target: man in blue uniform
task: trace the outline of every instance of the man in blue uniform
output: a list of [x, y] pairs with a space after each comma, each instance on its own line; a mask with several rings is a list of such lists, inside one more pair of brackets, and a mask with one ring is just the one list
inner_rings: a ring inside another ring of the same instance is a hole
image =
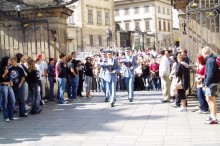
[[116, 88], [117, 78], [117, 74], [120, 70], [120, 65], [119, 67], [117, 59], [113, 58], [113, 51], [109, 50], [105, 53], [107, 53], [107, 61], [105, 76], [104, 78], [106, 82], [106, 92], [110, 94], [108, 95], [110, 98], [111, 107], [115, 107], [114, 106], [116, 99]]
[[104, 80], [106, 71], [107, 63], [107, 57], [106, 52], [104, 49], [100, 51], [100, 52], [102, 56], [100, 59], [100, 64], [99, 62], [100, 68], [100, 75], [101, 83], [101, 87], [104, 93], [105, 101], [106, 102], [110, 101], [109, 100], [109, 98], [106, 88], [106, 81]]
[[136, 67], [137, 69], [138, 65], [136, 59], [136, 57], [132, 56], [132, 49], [130, 48], [125, 48], [125, 57], [126, 55], [125, 59], [121, 60], [121, 63], [125, 64], [124, 65], [123, 69], [122, 74], [124, 77], [126, 88], [128, 92], [128, 96], [129, 102], [133, 102], [134, 90], [134, 71]]

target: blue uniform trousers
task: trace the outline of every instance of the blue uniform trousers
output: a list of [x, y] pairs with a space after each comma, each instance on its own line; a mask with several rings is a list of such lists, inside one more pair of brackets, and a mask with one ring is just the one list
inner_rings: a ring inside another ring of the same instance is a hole
[[132, 77], [126, 77], [124, 78], [126, 87], [128, 94], [128, 98], [129, 100], [133, 100], [134, 92], [134, 78]]

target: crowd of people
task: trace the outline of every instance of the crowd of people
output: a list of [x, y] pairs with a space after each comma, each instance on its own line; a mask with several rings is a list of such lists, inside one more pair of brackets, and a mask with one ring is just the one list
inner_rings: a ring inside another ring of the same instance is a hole
[[[77, 60], [77, 52], [73, 52], [69, 55], [61, 53], [58, 59], [51, 58], [46, 62], [41, 54], [37, 55], [35, 60], [20, 53], [16, 54], [16, 56], [11, 58], [7, 57], [3, 57], [1, 61], [0, 72], [0, 108], [3, 112], [3, 116], [5, 121], [15, 120], [14, 113], [19, 113], [19, 117], [27, 117], [28, 113], [33, 114], [37, 114], [41, 113], [43, 104], [45, 106], [45, 100], [55, 101], [59, 104], [66, 104], [73, 101], [78, 100], [83, 97], [82, 92], [84, 91], [87, 98], [93, 97], [91, 92], [103, 92], [103, 102], [110, 102], [111, 107], [115, 107], [116, 97], [116, 92], [127, 91], [129, 103], [134, 101], [134, 91], [146, 90], [162, 91], [163, 95], [162, 103], [172, 102], [171, 106], [178, 109], [179, 112], [187, 112], [187, 103], [186, 92], [189, 88], [190, 84], [190, 69], [189, 65], [190, 61], [186, 49], [174, 50], [166, 50], [156, 51], [154, 48], [145, 52], [136, 53], [130, 48], [125, 48], [119, 52], [102, 48], [99, 53], [93, 56], [89, 56], [85, 60]], [[201, 113], [208, 113], [209, 110], [211, 116], [204, 123], [211, 124], [217, 124], [217, 107], [215, 97], [216, 86], [220, 81], [220, 72], [216, 61], [216, 57], [212, 55], [209, 47], [205, 47], [200, 50], [200, 53], [197, 57], [198, 67], [196, 80], [197, 86], [197, 95], [200, 105], [200, 109], [196, 112]], [[55, 99], [55, 85], [57, 82], [57, 99]], [[49, 85], [49, 93], [46, 97], [47, 81]], [[64, 98], [67, 91], [68, 99]]]

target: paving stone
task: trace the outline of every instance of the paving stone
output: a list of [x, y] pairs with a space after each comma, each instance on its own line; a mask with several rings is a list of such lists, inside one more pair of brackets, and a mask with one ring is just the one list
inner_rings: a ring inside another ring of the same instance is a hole
[[[204, 125], [204, 119], [209, 115], [202, 115], [189, 111], [186, 113], [178, 113], [175, 108], [171, 108], [169, 103], [164, 104], [160, 103], [161, 96], [161, 92], [144, 92], [135, 92], [134, 103], [129, 103], [126, 96], [126, 92], [117, 93], [118, 97], [115, 108], [111, 108], [109, 103], [104, 103], [102, 98], [103, 93], [93, 93], [94, 97], [88, 99], [84, 98], [80, 101], [74, 102], [64, 106], [62, 105], [58, 105], [54, 102], [48, 102], [47, 106], [43, 107], [43, 112], [38, 115], [31, 115], [27, 118], [21, 118], [17, 121], [13, 121], [8, 123], [0, 121], [0, 146], [36, 146], [48, 146], [52, 145], [59, 146], [220, 146], [220, 125]], [[189, 104], [194, 103], [194, 99], [190, 99]], [[1, 112], [0, 114], [0, 118], [3, 119]], [[191, 107], [190, 110], [194, 108], [195, 107]]]

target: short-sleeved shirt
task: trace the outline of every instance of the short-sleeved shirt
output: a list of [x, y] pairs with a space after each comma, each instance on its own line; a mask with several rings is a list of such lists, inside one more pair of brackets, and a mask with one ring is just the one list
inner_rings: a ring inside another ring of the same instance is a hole
[[73, 63], [75, 73], [78, 74], [77, 69], [77, 60], [73, 59], [72, 61], [72, 65]]
[[3, 79], [2, 75], [4, 74], [5, 70], [6, 69], [2, 68], [0, 70], [0, 84], [4, 82], [10, 82], [10, 77], [8, 73]]
[[26, 77], [25, 76], [24, 72], [22, 68], [17, 66], [17, 67], [12, 66], [12, 67], [9, 68], [10, 79], [13, 83], [13, 87], [18, 87], [22, 79], [22, 77]]
[[155, 63], [154, 63], [150, 65], [150, 70], [153, 71], [158, 71], [159, 69], [159, 64]]
[[72, 78], [76, 78], [75, 77], [72, 72], [71, 70], [74, 69], [74, 64], [71, 62], [70, 61], [67, 65], [67, 67], [68, 73], [67, 71], [68, 77]]

